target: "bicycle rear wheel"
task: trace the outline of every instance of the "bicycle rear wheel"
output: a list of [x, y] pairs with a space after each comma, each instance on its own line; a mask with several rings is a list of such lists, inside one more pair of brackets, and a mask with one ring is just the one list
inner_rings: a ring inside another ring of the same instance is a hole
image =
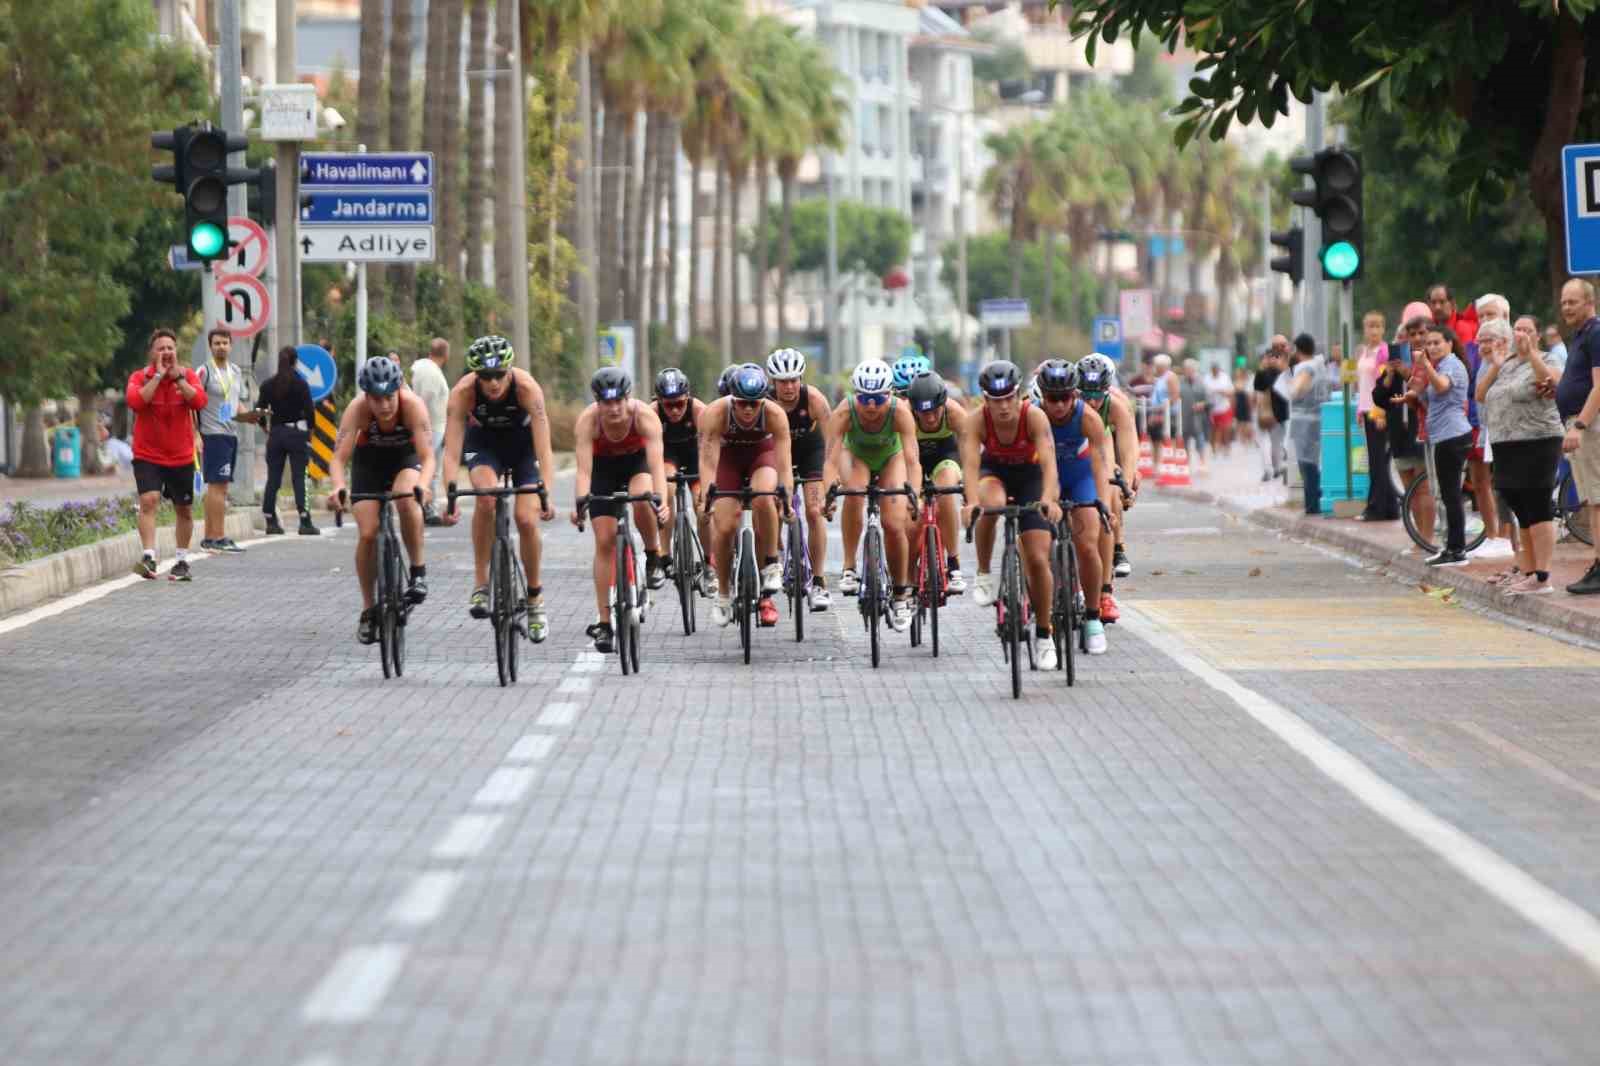
[[1593, 534], [1589, 509], [1593, 504], [1583, 500], [1578, 492], [1574, 478], [1569, 469], [1561, 479], [1557, 487], [1556, 502], [1556, 511], [1560, 526], [1569, 535], [1586, 545], [1593, 545]]
[[863, 575], [865, 582], [861, 590], [864, 605], [868, 610], [868, 622], [872, 667], [877, 668], [880, 663], [881, 654], [880, 641], [880, 627], [884, 590], [882, 586], [882, 551], [881, 534], [875, 529], [869, 529], [865, 539], [863, 555]]
[[1022, 654], [1021, 641], [1022, 628], [1025, 623], [1021, 599], [1020, 582], [1020, 564], [1015, 547], [1007, 545], [1002, 576], [1002, 596], [1005, 616], [1002, 635], [1010, 665], [1013, 697], [1020, 698], [1022, 674], [1021, 658]]

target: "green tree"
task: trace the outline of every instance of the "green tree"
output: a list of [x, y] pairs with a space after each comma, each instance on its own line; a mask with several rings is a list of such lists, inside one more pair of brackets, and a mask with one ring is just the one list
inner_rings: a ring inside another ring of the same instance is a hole
[[1417, 136], [1437, 136], [1441, 112], [1448, 111], [1472, 130], [1471, 150], [1457, 153], [1450, 161], [1448, 195], [1467, 198], [1468, 206], [1505, 195], [1508, 181], [1524, 179], [1547, 230], [1546, 274], [1553, 291], [1565, 276], [1564, 206], [1560, 154], [1563, 145], [1600, 133], [1600, 94], [1585, 82], [1587, 52], [1600, 50], [1600, 19], [1593, 17], [1600, 0], [1518, 0], [1496, 3], [1444, 0], [1424, 8], [1382, 0], [1083, 0], [1073, 5], [1072, 28], [1089, 36], [1089, 59], [1097, 42], [1151, 33], [1171, 47], [1181, 41], [1202, 56], [1177, 112], [1183, 117], [1176, 134], [1180, 145], [1201, 131], [1220, 141], [1233, 122], [1270, 124], [1288, 111], [1290, 95], [1308, 103], [1314, 91], [1339, 91], [1355, 99], [1363, 115], [1391, 108]]
[[[856, 270], [858, 263], [864, 271], [881, 277], [906, 260], [910, 248], [911, 222], [904, 214], [890, 209], [844, 200], [837, 204], [838, 259], [842, 272]], [[827, 202], [819, 198], [805, 200], [794, 206], [791, 240], [792, 269], [798, 272], [822, 271], [826, 264]], [[781, 238], [779, 220], [768, 217], [764, 231], [752, 230], [745, 235], [746, 242], [754, 246], [764, 239], [773, 255]]]
[[[1014, 266], [1019, 282], [1015, 293], [1028, 300], [1037, 324], [1045, 308], [1046, 270], [1045, 250], [1038, 241], [1024, 244], [1018, 257], [1013, 257], [1012, 244], [1006, 234], [990, 234], [968, 239], [968, 313], [976, 315], [981, 300], [1013, 295], [1011, 280]], [[1097, 280], [1091, 271], [1073, 264], [1067, 251], [1058, 247], [1051, 249], [1055, 260], [1049, 272], [1053, 279], [1049, 308], [1054, 319], [1076, 327], [1075, 333], [1084, 334], [1096, 311]], [[1014, 337], [1013, 355], [1020, 360], [1043, 358], [1045, 339], [1041, 331], [1037, 330]], [[957, 249], [953, 242], [944, 248], [941, 281], [955, 292]], [[1014, 344], [1019, 338], [1032, 343], [1034, 347], [1019, 348]], [[1048, 354], [1062, 355], [1060, 348]]]

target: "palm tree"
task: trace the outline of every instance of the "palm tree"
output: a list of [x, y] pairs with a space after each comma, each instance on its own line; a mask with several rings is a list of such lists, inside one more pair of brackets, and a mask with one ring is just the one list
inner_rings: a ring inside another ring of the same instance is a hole
[[[358, 90], [357, 136], [359, 142], [374, 150], [381, 146], [380, 133], [383, 127], [383, 85], [386, 48], [386, 0], [361, 0], [360, 15], [360, 64]], [[380, 263], [368, 266], [369, 299], [373, 312], [383, 311], [385, 291], [383, 268]]]
[[467, 178], [465, 243], [467, 280], [480, 284], [484, 282], [484, 226], [486, 151], [487, 74], [489, 60], [490, 10], [488, 0], [471, 0], [468, 63], [468, 100], [466, 138], [466, 168]]
[[[514, 206], [508, 199], [507, 182], [498, 180], [494, 184], [494, 268], [496, 292], [508, 308], [515, 306], [513, 286], [519, 282], [514, 276], [514, 240], [526, 240], [526, 235], [514, 233], [504, 222], [513, 217]], [[513, 152], [516, 139], [515, 118], [518, 110], [511, 95], [519, 90], [511, 77], [496, 77], [494, 90], [493, 149], [494, 174], [501, 175], [510, 173], [514, 164]], [[501, 0], [496, 4], [492, 66], [497, 72], [513, 69], [513, 53], [516, 31], [516, 5]]]
[[[702, 166], [707, 157], [720, 161], [720, 140], [730, 112], [730, 81], [739, 78], [732, 49], [745, 17], [737, 0], [702, 0], [701, 15], [688, 56], [694, 78], [691, 103], [679, 128], [683, 150], [691, 165], [689, 328], [692, 335], [699, 328], [699, 180]], [[714, 322], [721, 323], [720, 259], [722, 243], [717, 221], [721, 219], [723, 173], [717, 164], [718, 185], [713, 212], [713, 294]]]
[[465, 17], [464, 0], [432, 0], [444, 6], [443, 29], [445, 33], [442, 108], [442, 135], [440, 146], [442, 157], [437, 166], [437, 198], [442, 204], [439, 214], [440, 238], [439, 243], [447, 278], [457, 279], [462, 276], [462, 242], [459, 182], [462, 131], [461, 126], [462, 36]]
[[[412, 147], [411, 110], [413, 37], [413, 12], [410, 0], [395, 0], [391, 15], [389, 109], [389, 148], [404, 152]], [[391, 269], [390, 282], [393, 312], [408, 322], [415, 318], [415, 269], [399, 265]]]
[[1021, 270], [1022, 246], [1035, 238], [1038, 229], [1037, 212], [1039, 206], [1038, 175], [1039, 126], [1035, 122], [990, 135], [985, 142], [994, 156], [994, 163], [982, 179], [981, 188], [990, 198], [996, 215], [1008, 219], [1011, 265], [1010, 296], [1021, 296]]
[[827, 53], [814, 40], [795, 40], [795, 49], [788, 68], [797, 96], [796, 104], [808, 120], [804, 128], [792, 131], [797, 135], [782, 144], [776, 162], [781, 188], [781, 213], [778, 258], [777, 302], [779, 339], [790, 332], [785, 321], [792, 246], [792, 194], [800, 163], [805, 153], [812, 148], [832, 150], [842, 146], [847, 104], [838, 91], [840, 77]]

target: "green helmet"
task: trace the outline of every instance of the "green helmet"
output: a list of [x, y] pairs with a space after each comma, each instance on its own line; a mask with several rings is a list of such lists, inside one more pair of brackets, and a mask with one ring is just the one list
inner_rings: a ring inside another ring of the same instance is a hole
[[509, 341], [501, 335], [488, 335], [475, 339], [466, 352], [465, 363], [467, 370], [475, 373], [481, 371], [502, 371], [509, 370], [515, 362], [515, 353]]

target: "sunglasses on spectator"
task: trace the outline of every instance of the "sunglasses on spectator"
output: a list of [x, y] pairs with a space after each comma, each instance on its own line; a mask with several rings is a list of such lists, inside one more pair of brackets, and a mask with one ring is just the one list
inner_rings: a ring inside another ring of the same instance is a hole
[[857, 393], [856, 398], [858, 403], [865, 406], [876, 407], [881, 406], [887, 403], [889, 398], [887, 394], [877, 393]]

